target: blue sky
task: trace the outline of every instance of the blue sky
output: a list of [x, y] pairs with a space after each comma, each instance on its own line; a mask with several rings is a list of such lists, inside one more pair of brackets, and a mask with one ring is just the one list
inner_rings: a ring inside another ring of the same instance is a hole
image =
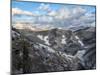
[[[30, 12], [39, 11], [37, 9], [40, 5], [42, 2], [37, 2], [39, 3], [35, 2], [28, 2], [24, 1], [26, 2], [22, 1], [20, 2], [18, 1], [12, 1], [12, 8], [17, 8], [15, 7], [22, 9], [23, 10], [32, 11]], [[95, 12], [95, 6], [83, 5], [77, 5], [71, 4], [73, 5], [69, 4], [65, 4], [53, 3], [43, 3], [46, 4], [50, 4], [50, 8], [53, 10], [57, 10], [63, 6], [64, 6], [69, 9], [73, 8], [77, 6], [80, 6], [85, 9], [89, 12], [92, 13], [90, 12]], [[40, 12], [41, 14], [41, 11]]]
[[[41, 3], [31, 2], [19, 2], [13, 1], [12, 4], [12, 8], [16, 8], [16, 7], [21, 9], [24, 10], [30, 11], [36, 13], [34, 12], [38, 11], [38, 7], [39, 7]], [[60, 8], [62, 6], [58, 4], [50, 4], [50, 7], [51, 9], [56, 10]], [[40, 13], [44, 13], [43, 12], [39, 10]], [[50, 3], [43, 3], [45, 4], [49, 4]]]
[[[42, 23], [42, 22], [47, 24], [48, 23], [56, 24], [57, 27], [57, 24], [56, 22], [60, 22], [58, 24], [62, 24], [60, 25], [65, 26], [65, 23], [67, 27], [68, 25], [66, 24], [78, 25], [76, 24], [83, 25], [91, 25], [95, 26], [95, 20], [96, 20], [95, 18], [96, 8], [95, 6], [83, 5], [66, 4], [52, 3], [48, 3], [36, 2], [32, 2], [20, 1], [22, 2], [16, 1], [12, 1], [12, 9], [14, 9], [14, 15], [12, 16], [15, 22], [16, 21], [25, 20], [25, 18], [27, 22], [28, 21], [34, 19], [34, 21], [39, 22], [37, 23]], [[38, 15], [38, 17], [34, 17], [33, 15]], [[51, 19], [52, 17], [52, 21]], [[32, 16], [29, 16], [30, 15]], [[50, 16], [47, 16], [48, 15]]]

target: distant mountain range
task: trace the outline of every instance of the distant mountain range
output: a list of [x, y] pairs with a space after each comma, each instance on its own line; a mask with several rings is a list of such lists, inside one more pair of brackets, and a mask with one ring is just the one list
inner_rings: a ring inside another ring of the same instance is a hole
[[17, 24], [13, 25], [14, 28], [19, 29], [25, 29], [33, 31], [41, 31], [43, 29], [37, 28], [36, 27], [31, 25], [32, 24], [26, 23], [15, 23]]
[[18, 23], [14, 23], [12, 26], [17, 29], [28, 29], [34, 31], [38, 31], [49, 30], [57, 28], [60, 29], [65, 30], [69, 30], [76, 31], [82, 29], [89, 28], [93, 28], [94, 31], [94, 27], [90, 26], [87, 26], [83, 25], [85, 26], [81, 25], [73, 26], [72, 25], [64, 27], [55, 27], [52, 25], [42, 25], [30, 23], [24, 22], [26, 23], [16, 22]]

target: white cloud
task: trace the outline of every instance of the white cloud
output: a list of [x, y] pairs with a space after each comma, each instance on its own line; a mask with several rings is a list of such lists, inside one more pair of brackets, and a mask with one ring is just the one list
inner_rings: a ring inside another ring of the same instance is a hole
[[62, 8], [61, 12], [62, 11], [60, 15], [60, 12], [58, 16], [61, 16], [59, 17], [63, 19], [60, 21], [64, 22], [61, 24], [70, 25], [76, 26], [75, 25], [77, 26], [80, 25], [87, 26], [91, 26], [95, 25], [94, 21], [95, 23], [95, 14], [89, 13], [88, 14], [87, 10], [79, 6], [80, 7], [76, 7], [68, 10], [69, 9], [63, 8]]
[[87, 24], [95, 22], [95, 14], [89, 13], [85, 15], [80, 17], [80, 20], [81, 18], [82, 22], [87, 23], [89, 23]]
[[71, 19], [78, 18], [82, 16], [86, 13], [86, 10], [78, 6], [74, 8], [70, 8], [62, 7], [58, 10], [56, 11], [52, 10], [48, 13], [50, 16], [54, 16], [58, 19]]
[[47, 11], [47, 12], [51, 11], [50, 6], [51, 5], [47, 4], [41, 3], [38, 9], [41, 10]]
[[[58, 26], [63, 26], [61, 27], [66, 26], [71, 26], [86, 25], [84, 26], [88, 25], [92, 26], [95, 25], [95, 14], [91, 13], [88, 13], [87, 10], [79, 6], [72, 8], [61, 7], [61, 8], [57, 10], [53, 10], [52, 8], [52, 11], [49, 4], [41, 4], [38, 11], [37, 14], [41, 13], [40, 12], [39, 10], [43, 10], [45, 12], [46, 10], [47, 14], [45, 15], [40, 15], [39, 17], [39, 15], [33, 18], [36, 19], [33, 21], [37, 21], [35, 23], [46, 25], [46, 24], [50, 25], [51, 24], [57, 27]], [[29, 15], [33, 15], [33, 13], [27, 11], [23, 11], [17, 8], [13, 8], [13, 14], [20, 14]]]
[[38, 21], [41, 22], [49, 23], [53, 21], [53, 18], [51, 16], [47, 16], [46, 15], [38, 17]]
[[66, 19], [70, 18], [70, 14], [71, 14], [70, 10], [66, 9], [68, 8], [63, 8], [63, 7], [57, 11], [57, 13], [56, 18], [61, 19]]
[[90, 24], [91, 26], [95, 27], [96, 23], [95, 25], [95, 22], [94, 22]]
[[73, 10], [73, 14], [76, 15], [77, 14], [78, 15], [82, 15], [86, 13], [86, 10], [79, 6], [77, 8], [76, 6]]
[[47, 14], [50, 16], [56, 16], [57, 15], [57, 11], [52, 10], [53, 11], [51, 11]]
[[[48, 22], [53, 22], [53, 24], [60, 26], [68, 26], [73, 25], [71, 26], [85, 25], [91, 25], [92, 22], [92, 26], [94, 21], [95, 23], [95, 14], [89, 13], [88, 14], [87, 10], [79, 6], [76, 7], [68, 9], [70, 8], [61, 7], [59, 10], [52, 10], [49, 12], [48, 13], [49, 16], [48, 16], [44, 17], [40, 16], [43, 18], [40, 18], [40, 21], [44, 21], [50, 23]], [[50, 20], [50, 17], [49, 19], [50, 16], [54, 19]]]
[[12, 16], [15, 15], [22, 15], [33, 16], [34, 14], [28, 11], [25, 11], [18, 8], [12, 8]]

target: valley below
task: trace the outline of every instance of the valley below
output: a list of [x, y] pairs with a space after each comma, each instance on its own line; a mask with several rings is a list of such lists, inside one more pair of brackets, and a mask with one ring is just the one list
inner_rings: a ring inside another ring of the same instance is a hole
[[46, 30], [40, 30], [38, 29], [34, 31], [33, 30], [26, 27], [26, 29], [17, 29], [16, 27], [12, 27], [11, 33], [12, 37], [12, 73], [14, 74], [18, 74], [37, 73], [50, 72], [67, 71], [85, 70], [96, 69], [96, 34], [95, 27], [78, 27], [73, 29], [73, 28], [66, 29], [54, 28]]

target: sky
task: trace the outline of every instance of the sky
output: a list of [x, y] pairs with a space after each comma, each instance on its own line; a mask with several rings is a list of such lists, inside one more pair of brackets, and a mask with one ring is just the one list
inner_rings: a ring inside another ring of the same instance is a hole
[[20, 1], [12, 1], [12, 21], [15, 22], [27, 22], [35, 24], [33, 25], [37, 25], [37, 24], [42, 26], [61, 27], [76, 26], [95, 26], [95, 25], [96, 17], [95, 19], [96, 13], [96, 8], [95, 6], [85, 5], [80, 5], [68, 4], [52, 3], [35, 2], [30, 2]]

